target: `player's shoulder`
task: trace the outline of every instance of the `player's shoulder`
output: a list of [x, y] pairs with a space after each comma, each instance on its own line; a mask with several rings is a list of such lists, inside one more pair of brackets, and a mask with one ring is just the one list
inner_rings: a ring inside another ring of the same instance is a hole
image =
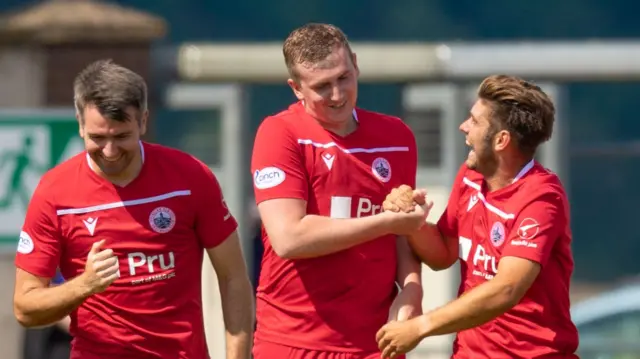
[[301, 123], [300, 118], [299, 107], [302, 105], [299, 103], [294, 103], [286, 109], [274, 114], [268, 116], [261, 122], [259, 126], [259, 130], [268, 128], [271, 129], [273, 128], [282, 130], [291, 129], [297, 127]]
[[208, 177], [212, 170], [203, 162], [191, 154], [178, 149], [157, 144], [143, 142], [145, 158], [152, 159], [154, 163], [162, 162], [163, 166], [158, 166], [158, 169], [163, 171], [167, 168], [171, 168], [173, 173], [177, 173], [186, 178], [198, 178], [204, 175]]
[[158, 144], [143, 142], [143, 146], [146, 158], [154, 157], [156, 159], [161, 159], [177, 166], [177, 168], [190, 167], [198, 168], [204, 166], [204, 163], [196, 157], [189, 153], [179, 149]]
[[407, 124], [399, 117], [365, 109], [361, 108], [356, 108], [355, 112], [357, 117], [359, 121], [370, 121], [374, 123], [380, 130], [391, 131], [394, 133], [400, 133], [404, 135], [409, 135], [413, 136], [413, 132]]
[[559, 193], [564, 194], [564, 190], [563, 185], [558, 175], [549, 169], [543, 166], [539, 163], [535, 162], [529, 174], [522, 179], [523, 184], [522, 188], [526, 190], [525, 192]]
[[537, 162], [535, 162], [529, 173], [519, 180], [520, 184], [518, 191], [521, 203], [524, 204], [542, 200], [547, 201], [552, 201], [560, 203], [566, 201], [566, 193], [563, 185], [558, 175], [552, 171], [546, 168]]
[[257, 146], [253, 151], [263, 151], [267, 147], [273, 144], [280, 146], [297, 146], [301, 143], [309, 141], [319, 141], [327, 135], [324, 129], [309, 115], [305, 112], [302, 103], [298, 102], [293, 104], [286, 109], [276, 114], [268, 116], [262, 121], [258, 127], [254, 142]]
[[38, 191], [41, 193], [53, 190], [52, 192], [63, 193], [64, 189], [77, 183], [74, 179], [77, 175], [82, 175], [82, 168], [86, 165], [87, 159], [87, 155], [85, 151], [81, 152], [47, 170], [41, 177], [38, 186]]
[[144, 154], [145, 158], [149, 158], [153, 157], [157, 158], [161, 158], [166, 161], [174, 162], [178, 161], [179, 162], [187, 161], [185, 163], [188, 165], [193, 163], [198, 160], [190, 154], [184, 151], [174, 148], [158, 144], [146, 142], [142, 142], [143, 146]]

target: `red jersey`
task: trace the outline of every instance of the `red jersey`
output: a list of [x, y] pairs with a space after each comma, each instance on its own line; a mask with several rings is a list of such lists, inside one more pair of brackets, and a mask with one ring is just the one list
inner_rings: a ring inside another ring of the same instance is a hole
[[71, 332], [74, 337], [71, 358], [94, 359], [112, 358], [129, 359], [151, 358], [168, 359], [209, 359], [205, 337], [201, 297], [201, 276], [204, 248], [216, 247], [236, 229], [236, 222], [225, 206], [219, 185], [214, 175], [205, 165], [186, 153], [156, 145], [140, 143], [144, 161], [140, 174], [126, 187], [117, 187], [91, 170], [86, 153], [78, 155], [52, 169], [43, 176], [30, 202], [22, 232], [16, 260], [17, 267], [39, 277], [53, 277], [58, 266], [64, 278], [70, 279], [82, 273], [92, 244], [101, 239], [107, 239], [103, 247], [112, 249], [120, 262], [120, 277], [103, 292], [89, 297], [71, 315]]
[[[266, 118], [257, 132], [252, 161], [255, 195], [257, 203], [276, 198], [295, 198], [307, 201], [307, 214], [339, 218], [351, 218], [368, 216], [380, 213], [385, 196], [394, 188], [402, 184], [415, 185], [417, 159], [414, 136], [409, 128], [398, 118], [358, 109], [353, 112], [359, 124], [356, 131], [343, 137], [326, 130], [313, 118], [306, 113], [301, 103], [297, 103], [275, 116]], [[264, 254], [257, 294], [257, 327], [255, 335], [256, 342], [263, 341], [299, 348], [322, 351], [378, 353], [375, 333], [386, 323], [390, 306], [396, 294], [396, 236], [388, 235], [336, 253], [311, 259], [286, 260], [277, 256], [270, 245], [268, 235], [263, 229]]]
[[535, 162], [531, 160], [509, 186], [492, 192], [488, 192], [482, 175], [463, 165], [456, 178], [446, 211], [439, 220], [438, 227], [444, 236], [459, 239], [461, 276], [460, 295], [493, 278], [497, 272], [498, 264], [502, 257], [509, 256], [525, 258], [541, 264], [541, 271], [531, 287], [518, 304], [501, 316], [483, 325], [458, 333], [454, 346], [453, 358], [459, 359], [476, 358], [578, 358], [574, 354], [578, 344], [577, 330], [570, 318], [569, 285], [574, 266], [571, 249], [571, 234], [569, 220], [569, 205], [562, 185], [558, 177]]

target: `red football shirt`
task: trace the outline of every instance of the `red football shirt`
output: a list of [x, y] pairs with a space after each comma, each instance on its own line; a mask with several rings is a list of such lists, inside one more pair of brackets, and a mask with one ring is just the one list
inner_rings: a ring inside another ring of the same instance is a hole
[[454, 346], [453, 358], [459, 359], [474, 358], [578, 358], [574, 354], [578, 344], [577, 330], [570, 318], [569, 285], [574, 266], [571, 249], [571, 234], [569, 222], [569, 206], [564, 189], [558, 177], [532, 160], [508, 187], [488, 193], [482, 176], [463, 165], [456, 178], [447, 208], [439, 220], [438, 227], [445, 236], [459, 239], [461, 276], [459, 295], [495, 277], [500, 259], [505, 256], [521, 257], [537, 262], [542, 266], [541, 272], [521, 301], [506, 313], [481, 326], [458, 333]]
[[71, 332], [74, 337], [71, 358], [93, 359], [104, 358], [137, 359], [141, 358], [204, 359], [209, 357], [205, 338], [201, 298], [201, 272], [204, 248], [216, 247], [236, 229], [236, 222], [226, 208], [218, 182], [212, 172], [202, 163], [185, 153], [157, 145], [141, 143], [144, 163], [139, 176], [125, 188], [115, 186], [92, 171], [85, 152], [52, 169], [43, 176], [31, 200], [22, 231], [16, 262], [17, 267], [37, 276], [53, 277], [58, 266], [65, 278], [73, 278], [83, 272], [88, 252], [95, 241], [106, 238], [105, 248], [111, 248], [120, 260], [120, 277], [105, 292], [88, 297], [81, 306], [71, 314]]
[[[359, 109], [354, 111], [359, 124], [356, 131], [344, 137], [338, 136], [322, 128], [317, 121], [308, 115], [299, 102], [275, 116], [266, 118], [257, 132], [252, 161], [255, 195], [257, 203], [276, 198], [295, 198], [307, 201], [307, 213], [337, 218], [351, 218], [369, 216], [380, 212], [383, 201], [392, 188], [402, 184], [415, 185], [417, 160], [414, 135], [400, 119]], [[375, 334], [387, 320], [389, 307], [396, 294], [396, 258], [395, 235], [388, 235], [337, 253], [311, 259], [285, 260], [277, 256], [270, 245], [267, 233], [263, 230], [264, 253], [260, 278], [257, 290], [257, 321], [256, 340], [311, 350], [378, 353]]]

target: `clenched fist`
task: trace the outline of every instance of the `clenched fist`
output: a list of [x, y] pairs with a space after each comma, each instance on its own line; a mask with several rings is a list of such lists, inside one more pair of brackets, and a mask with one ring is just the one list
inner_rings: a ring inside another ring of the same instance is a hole
[[100, 250], [102, 246], [105, 242], [104, 238], [92, 245], [91, 249], [88, 255], [85, 267], [85, 271], [82, 275], [85, 286], [89, 289], [91, 294], [99, 293], [102, 292], [117, 279], [120, 277], [118, 258], [114, 254], [113, 250], [109, 249]]

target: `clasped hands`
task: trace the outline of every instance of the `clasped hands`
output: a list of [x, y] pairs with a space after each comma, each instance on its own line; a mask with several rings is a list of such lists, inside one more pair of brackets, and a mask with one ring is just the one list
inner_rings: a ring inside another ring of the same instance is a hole
[[422, 189], [413, 190], [409, 185], [401, 185], [390, 192], [383, 203], [384, 212], [393, 218], [393, 233], [400, 235], [406, 235], [416, 231], [426, 224], [426, 219], [433, 205], [433, 201], [428, 201], [426, 190]]

